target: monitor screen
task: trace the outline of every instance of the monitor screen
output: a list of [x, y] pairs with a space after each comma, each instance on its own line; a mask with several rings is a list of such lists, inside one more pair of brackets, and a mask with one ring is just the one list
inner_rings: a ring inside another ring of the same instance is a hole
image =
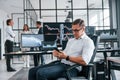
[[57, 39], [57, 35], [55, 34], [51, 34], [49, 35], [44, 35], [44, 41], [56, 41]]
[[38, 47], [42, 46], [42, 41], [44, 40], [43, 35], [44, 34], [21, 34], [21, 47], [26, 47], [30, 48], [31, 47]]

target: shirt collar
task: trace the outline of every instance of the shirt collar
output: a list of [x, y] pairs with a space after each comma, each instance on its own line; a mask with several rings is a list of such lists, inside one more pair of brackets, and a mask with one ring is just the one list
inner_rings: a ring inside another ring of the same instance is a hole
[[84, 38], [86, 35], [86, 33], [82, 33], [84, 34], [79, 38]]
[[86, 32], [85, 34], [84, 32], [82, 36], [78, 38], [79, 39], [77, 40], [82, 39], [86, 36]]
[[9, 25], [8, 27], [11, 28], [13, 27]]

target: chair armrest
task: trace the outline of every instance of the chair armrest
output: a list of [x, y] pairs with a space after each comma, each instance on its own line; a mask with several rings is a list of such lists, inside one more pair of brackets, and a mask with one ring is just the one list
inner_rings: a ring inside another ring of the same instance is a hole
[[83, 66], [79, 64], [75, 64], [71, 66], [66, 70], [68, 71], [79, 66]]
[[94, 65], [94, 63], [90, 63], [86, 66], [93, 67]]
[[[75, 64], [71, 66], [66, 70], [67, 78], [68, 80], [72, 80], [69, 72], [72, 69], [80, 66], [84, 66], [89, 68], [89, 70], [91, 70], [94, 67], [94, 64], [93, 63], [89, 63], [88, 65], [82, 65], [82, 64]], [[90, 76], [89, 74], [87, 75]], [[90, 73], [90, 71], [88, 73]], [[86, 76], [85, 77], [86, 78]], [[91, 78], [89, 77], [89, 78]], [[95, 79], [96, 79], [96, 78]]]
[[84, 66], [93, 67], [95, 65], [93, 63], [89, 63], [88, 65], [76, 64], [73, 65], [66, 70], [68, 71], [72, 69], [80, 66]]

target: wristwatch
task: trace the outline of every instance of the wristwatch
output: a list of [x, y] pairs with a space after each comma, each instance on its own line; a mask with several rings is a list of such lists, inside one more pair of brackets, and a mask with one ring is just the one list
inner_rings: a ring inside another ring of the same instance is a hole
[[66, 60], [69, 60], [69, 56], [68, 57], [67, 55]]

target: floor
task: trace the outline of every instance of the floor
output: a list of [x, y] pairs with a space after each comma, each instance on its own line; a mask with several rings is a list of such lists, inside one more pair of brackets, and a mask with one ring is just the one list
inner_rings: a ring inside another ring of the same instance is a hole
[[[7, 72], [6, 69], [6, 64], [5, 59], [1, 60], [0, 61], [0, 80], [11, 80], [13, 79], [13, 80], [21, 80], [19, 79], [14, 79], [12, 78], [12, 79], [10, 78], [13, 77], [14, 77], [14, 75], [18, 74], [21, 69], [23, 69], [27, 74], [29, 69], [30, 68], [24, 68], [23, 66], [23, 62], [24, 64], [23, 58], [17, 58], [19, 57], [15, 58], [12, 60], [13, 65], [12, 63], [12, 67], [13, 67], [18, 71], [12, 72]], [[50, 55], [43, 56], [46, 58], [45, 62], [46, 64], [52, 61], [51, 59], [51, 55]], [[30, 61], [31, 66], [33, 66], [33, 60]], [[57, 58], [53, 57], [52, 56], [53, 60], [57, 60], [55, 59]], [[32, 60], [32, 57], [31, 58]], [[17, 63], [17, 64], [16, 65], [16, 63]], [[21, 77], [21, 74], [20, 75]], [[27, 79], [26, 78], [26, 80], [27, 80]]]
[[11, 65], [15, 67], [14, 68], [18, 71], [14, 72], [7, 72], [6, 69], [5, 60], [1, 60], [0, 63], [1, 67], [0, 65], [0, 80], [7, 80], [20, 70], [22, 67], [21, 63], [20, 65], [17, 64]]
[[20, 70], [10, 78], [8, 79], [11, 80], [28, 80], [28, 74], [29, 68], [23, 68]]
[[[18, 71], [14, 72], [7, 72], [6, 69], [5, 60], [3, 59], [4, 60], [0, 60], [0, 80], [20, 80], [21, 79], [16, 79], [13, 77], [17, 74], [18, 74], [22, 72], [19, 70], [23, 70], [27, 73], [24, 74], [28, 74], [28, 72], [29, 68], [23, 68], [23, 61], [21, 60], [17, 60], [19, 59], [15, 58], [14, 63], [18, 62], [17, 63], [19, 62], [19, 64], [12, 64], [12, 66]], [[120, 80], [120, 76], [119, 78], [120, 74], [120, 71], [115, 71], [116, 79], [116, 80]], [[104, 57], [100, 57], [103, 55], [99, 54], [98, 53], [96, 60], [98, 60], [102, 58]], [[50, 61], [48, 57], [50, 56], [47, 56], [46, 64], [47, 63], [49, 62], [47, 61]], [[31, 65], [33, 65], [33, 63], [31, 60]], [[24, 75], [20, 75], [18, 76], [22, 76]], [[14, 78], [15, 79], [13, 79], [13, 78]], [[27, 80], [27, 79], [26, 78], [26, 80]]]

